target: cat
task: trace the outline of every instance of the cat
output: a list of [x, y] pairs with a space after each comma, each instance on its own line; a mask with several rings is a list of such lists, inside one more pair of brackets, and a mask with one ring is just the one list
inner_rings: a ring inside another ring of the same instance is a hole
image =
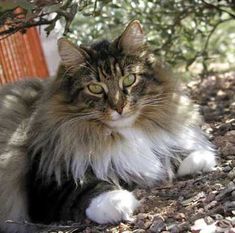
[[128, 188], [133, 184], [150, 187], [170, 178], [213, 170], [216, 165], [216, 152], [199, 127], [201, 120], [197, 107], [186, 97], [182, 94], [178, 80], [170, 69], [156, 59], [146, 44], [142, 26], [135, 20], [128, 24], [124, 31], [118, 38], [111, 42], [104, 40], [94, 43], [89, 46], [77, 46], [64, 38], [58, 39], [58, 50], [62, 61], [56, 77], [45, 81], [37, 79], [26, 80], [3, 86], [0, 93], [0, 229], [8, 233], [31, 232], [22, 225], [4, 223], [8, 219], [19, 222], [28, 221], [47, 224], [81, 220], [85, 216], [98, 224], [115, 223], [125, 220], [131, 220], [133, 213], [140, 203]]

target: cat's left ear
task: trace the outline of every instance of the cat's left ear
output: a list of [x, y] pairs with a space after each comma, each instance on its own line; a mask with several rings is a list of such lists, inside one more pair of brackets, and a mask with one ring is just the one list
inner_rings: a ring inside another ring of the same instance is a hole
[[86, 59], [86, 53], [84, 50], [77, 46], [72, 43], [66, 39], [64, 38], [60, 38], [57, 43], [58, 45], [58, 49], [62, 64], [69, 67], [77, 67], [82, 64], [85, 63]]
[[143, 47], [145, 43], [145, 38], [140, 22], [137, 20], [133, 20], [135, 21], [130, 22], [124, 31], [119, 38], [118, 43], [118, 48], [120, 49], [127, 54], [135, 54], [139, 52]]

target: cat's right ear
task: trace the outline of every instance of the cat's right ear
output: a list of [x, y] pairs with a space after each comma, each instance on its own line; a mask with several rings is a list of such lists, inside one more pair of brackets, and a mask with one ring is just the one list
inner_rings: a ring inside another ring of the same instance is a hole
[[72, 43], [66, 39], [64, 38], [60, 38], [57, 43], [58, 45], [58, 50], [61, 60], [62, 64], [68, 67], [73, 67], [75, 68], [82, 64], [84, 64], [86, 60], [86, 53], [84, 50], [77, 46]]

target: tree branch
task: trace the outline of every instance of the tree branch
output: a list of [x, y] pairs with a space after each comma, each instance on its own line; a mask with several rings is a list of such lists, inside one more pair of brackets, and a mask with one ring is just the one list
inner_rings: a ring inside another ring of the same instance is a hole
[[227, 13], [228, 15], [234, 19], [235, 19], [235, 15], [228, 11], [224, 9], [219, 6], [214, 5], [205, 1], [206, 0], [202, 0], [203, 3], [211, 8], [217, 9], [218, 11]]
[[53, 20], [49, 20], [43, 19], [43, 20], [36, 22], [37, 21], [30, 22], [26, 22], [22, 24], [19, 26], [9, 26], [9, 28], [5, 30], [1, 31], [0, 32], [0, 36], [6, 35], [10, 34], [11, 35], [17, 32], [31, 27], [43, 25], [47, 25], [51, 24]]
[[[65, 28], [64, 32], [65, 34], [69, 32], [69, 28], [74, 17], [77, 12], [77, 8], [79, 3], [73, 3], [73, 0], [61, 1], [60, 0], [54, 1], [44, 1], [36, 0], [31, 4], [34, 4], [34, 7], [30, 8], [30, 12], [27, 11], [27, 9], [23, 9], [24, 12], [16, 13], [17, 6], [0, 14], [0, 26], [8, 25], [6, 29], [2, 28], [0, 32], [0, 36], [6, 35], [10, 34], [11, 35], [17, 32], [31, 27], [43, 25], [49, 25], [45, 29], [48, 35], [53, 30], [55, 26], [57, 21], [64, 17], [65, 21]], [[52, 5], [57, 5], [58, 7], [52, 11], [49, 10], [44, 8]], [[50, 20], [48, 18], [51, 13], [57, 13], [56, 17]], [[27, 18], [27, 14], [29, 14], [30, 18]], [[64, 2], [64, 4], [60, 4]], [[32, 15], [31, 13], [32, 10]]]

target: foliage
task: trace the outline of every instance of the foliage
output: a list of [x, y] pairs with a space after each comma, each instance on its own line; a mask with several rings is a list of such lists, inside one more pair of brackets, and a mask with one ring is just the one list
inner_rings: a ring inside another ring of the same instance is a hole
[[48, 35], [55, 27], [57, 21], [64, 18], [66, 23], [64, 33], [68, 33], [70, 25], [74, 17], [77, 12], [78, 3], [74, 2], [71, 0], [64, 1], [62, 0], [5, 0], [0, 2], [0, 26], [5, 26], [5, 28], [0, 31], [0, 35], [10, 35], [19, 31], [24, 32], [28, 28], [33, 26], [48, 25], [45, 29]]
[[205, 72], [211, 62], [235, 62], [235, 13], [235, 1], [173, 0], [161, 1], [163, 0], [137, 0], [129, 1], [107, 0], [105, 1], [97, 1], [96, 6], [90, 5], [83, 10], [82, 14], [77, 15], [72, 24], [72, 34], [69, 36], [80, 43], [87, 43], [97, 38], [112, 38], [120, 33], [128, 22], [133, 19], [139, 19], [143, 26], [149, 43], [155, 48], [154, 52], [164, 60], [175, 66], [179, 66], [188, 69], [193, 63], [202, 64]]
[[[235, 0], [146, 0], [124, 0], [120, 1], [116, 0], [39, 0], [10, 0], [10, 1], [0, 1], [0, 26], [7, 23], [9, 27], [4, 31], [0, 31], [0, 35], [7, 35], [34, 25], [48, 25], [45, 29], [48, 34], [54, 29], [58, 20], [63, 21], [65, 29], [64, 33], [77, 42], [86, 44], [98, 38], [113, 38], [119, 34], [130, 20], [135, 19], [139, 19], [143, 26], [148, 41], [152, 46], [156, 55], [173, 65], [188, 69], [195, 64], [202, 64], [205, 72], [211, 63], [218, 63], [224, 62], [233, 64], [235, 61]], [[18, 5], [23, 9], [20, 14], [26, 17], [19, 17], [15, 15], [15, 10]]]

